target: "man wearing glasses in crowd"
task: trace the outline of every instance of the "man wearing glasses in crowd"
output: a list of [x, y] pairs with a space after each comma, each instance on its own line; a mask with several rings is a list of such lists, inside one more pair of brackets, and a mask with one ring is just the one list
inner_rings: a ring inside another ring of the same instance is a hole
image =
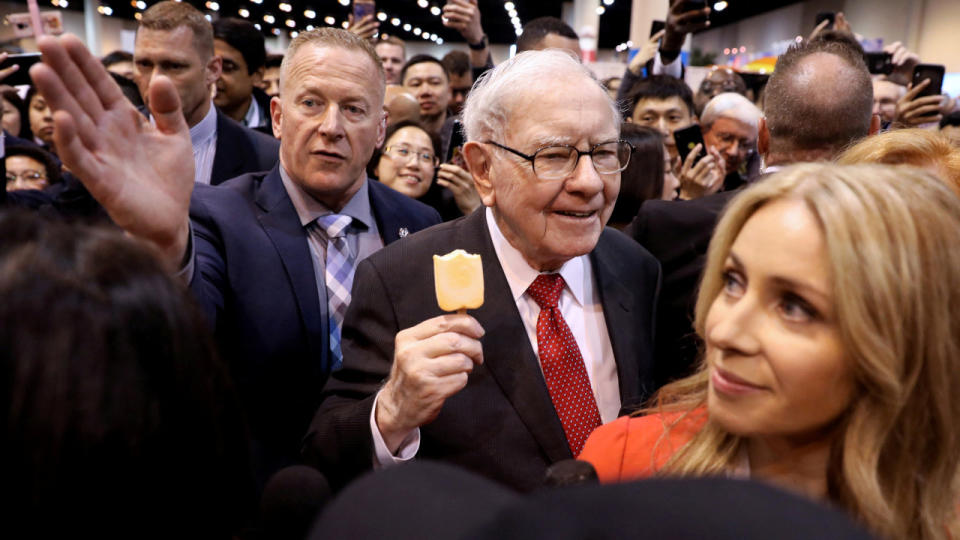
[[[373, 255], [358, 266], [353, 289], [358, 291], [344, 324], [344, 369], [333, 374], [305, 443], [305, 457], [338, 486], [371, 467], [385, 467], [417, 457], [449, 461], [526, 492], [539, 486], [550, 464], [577, 456], [588, 433], [599, 424], [614, 419], [626, 407], [637, 405], [652, 392], [652, 328], [659, 275], [658, 263], [640, 247], [606, 226], [619, 190], [620, 172], [630, 160], [631, 146], [619, 140], [619, 112], [601, 86], [580, 63], [561, 51], [524, 52], [496, 68], [472, 90], [462, 114], [468, 142], [463, 151], [485, 208], [462, 219], [431, 228]], [[434, 300], [433, 257], [456, 249], [482, 255], [485, 295], [483, 306], [468, 313], [443, 313]]]

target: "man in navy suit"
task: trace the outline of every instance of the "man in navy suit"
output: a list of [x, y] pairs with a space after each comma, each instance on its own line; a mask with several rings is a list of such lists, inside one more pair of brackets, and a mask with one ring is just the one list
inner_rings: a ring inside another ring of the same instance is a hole
[[215, 107], [211, 95], [211, 89], [222, 72], [222, 58], [214, 53], [214, 36], [211, 24], [198, 9], [184, 2], [164, 1], [154, 5], [144, 12], [138, 28], [134, 48], [134, 77], [145, 103], [149, 104], [149, 88], [153, 79], [159, 75], [165, 75], [173, 82], [179, 95], [184, 116], [189, 127], [195, 165], [195, 179], [198, 183], [216, 185], [241, 174], [268, 170], [276, 164], [279, 144], [275, 138], [245, 127], [230, 118]]
[[331, 241], [313, 225], [332, 213], [351, 218], [342, 241], [354, 265], [380, 247], [440, 221], [436, 211], [366, 178], [365, 166], [385, 135], [386, 115], [383, 108], [384, 74], [371, 44], [344, 31], [326, 28], [300, 34], [291, 44], [282, 67], [282, 98], [271, 103], [274, 134], [280, 139], [280, 164], [269, 172], [246, 174], [218, 186], [194, 186], [189, 134], [174, 85], [167, 77], [156, 77], [148, 90], [155, 127], [130, 111], [130, 107], [76, 37], [40, 40], [45, 62], [32, 72], [40, 91], [49, 96], [58, 121], [57, 137], [65, 146], [62, 158], [123, 229], [154, 244], [172, 271], [179, 272], [188, 280], [215, 332], [222, 353], [238, 386], [254, 438], [255, 464], [261, 483], [274, 470], [294, 462], [327, 375], [338, 364], [338, 334], [332, 323], [334, 298], [326, 270]]

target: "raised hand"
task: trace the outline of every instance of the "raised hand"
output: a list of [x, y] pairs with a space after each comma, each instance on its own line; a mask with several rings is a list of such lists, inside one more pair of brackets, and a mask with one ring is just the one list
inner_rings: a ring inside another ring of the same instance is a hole
[[722, 158], [715, 149], [710, 148], [705, 156], [697, 162], [698, 157], [703, 151], [702, 144], [697, 144], [691, 151], [682, 165], [679, 177], [681, 199], [692, 199], [716, 193], [722, 187], [724, 178], [723, 173], [724, 167]]
[[481, 22], [481, 15], [477, 4], [477, 0], [450, 0], [443, 6], [443, 24], [448, 27], [458, 30], [468, 43], [479, 43], [483, 38], [484, 33]]
[[377, 425], [388, 448], [394, 453], [411, 431], [433, 420], [438, 416], [445, 401], [466, 386], [469, 374], [475, 365], [483, 362], [482, 346], [479, 341], [484, 332], [477, 320], [467, 314], [449, 314], [433, 318], [398, 333], [395, 339], [395, 353], [390, 375], [379, 395], [375, 415]]
[[659, 47], [659, 40], [664, 37], [666, 30], [661, 29], [650, 37], [650, 38], [641, 48], [630, 62], [627, 68], [635, 75], [640, 75], [641, 71], [648, 61], [654, 58]]
[[189, 204], [194, 182], [194, 161], [188, 127], [182, 113], [179, 97], [171, 81], [164, 76], [156, 77], [149, 89], [149, 101], [155, 125], [142, 116], [126, 98], [107, 71], [76, 36], [68, 34], [60, 38], [47, 36], [39, 39], [38, 44], [43, 56], [43, 62], [32, 67], [30, 73], [36, 86], [54, 112], [54, 141], [64, 163], [84, 184], [117, 224], [130, 234], [154, 243], [172, 271], [179, 267], [185, 253], [189, 234]]
[[929, 96], [917, 98], [918, 94], [930, 84], [930, 80], [926, 79], [915, 87], [911, 86], [908, 91], [897, 103], [896, 110], [892, 126], [897, 129], [914, 127], [925, 124], [939, 122], [941, 118], [941, 110], [945, 97], [941, 95]]
[[366, 15], [357, 21], [354, 21], [352, 13], [348, 17], [348, 25], [347, 30], [365, 39], [372, 39], [378, 30], [379, 28], [379, 23], [373, 14]]
[[457, 165], [449, 163], [440, 164], [437, 174], [437, 183], [442, 186], [448, 189], [453, 193], [454, 199], [459, 209], [464, 215], [468, 215], [481, 206], [482, 202], [475, 186], [474, 180], [470, 172]]

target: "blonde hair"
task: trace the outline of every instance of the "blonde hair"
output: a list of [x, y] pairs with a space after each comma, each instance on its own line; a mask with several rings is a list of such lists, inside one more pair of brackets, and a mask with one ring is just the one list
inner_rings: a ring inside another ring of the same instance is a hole
[[[807, 164], [787, 168], [743, 192], [729, 204], [711, 242], [696, 309], [695, 331], [703, 338], [707, 312], [723, 287], [722, 266], [743, 225], [762, 206], [781, 199], [801, 200], [820, 223], [830, 261], [839, 332], [853, 369], [856, 388], [852, 403], [838, 423], [836, 438], [830, 452], [827, 481], [829, 498], [885, 538], [948, 538], [948, 528], [956, 527], [956, 475], [960, 458], [960, 400], [953, 395], [960, 386], [960, 316], [960, 249], [956, 243], [960, 227], [960, 200], [936, 177], [920, 169], [871, 165], [847, 166]], [[697, 476], [722, 473], [732, 467], [744, 440], [711, 421], [659, 471], [664, 474]], [[708, 373], [704, 362], [696, 374], [661, 388], [653, 412], [693, 411], [706, 405]]]
[[841, 164], [878, 163], [892, 165], [910, 165], [923, 168], [934, 168], [943, 180], [947, 181], [956, 192], [960, 195], [960, 148], [955, 147], [947, 137], [939, 133], [928, 130], [914, 128], [891, 131], [866, 138], [842, 153], [836, 161]]
[[370, 42], [348, 31], [336, 28], [321, 27], [313, 30], [301, 32], [293, 39], [284, 55], [280, 68], [280, 85], [282, 89], [291, 64], [300, 48], [308, 44], [318, 47], [325, 47], [338, 48], [360, 52], [367, 55], [375, 68], [378, 80], [369, 82], [377, 85], [381, 107], [385, 91], [386, 77], [382, 65], [381, 59]]

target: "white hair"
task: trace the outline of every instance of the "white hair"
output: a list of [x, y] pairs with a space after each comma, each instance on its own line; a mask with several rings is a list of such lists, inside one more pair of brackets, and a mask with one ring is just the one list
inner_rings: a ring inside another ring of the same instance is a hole
[[467, 141], [481, 141], [492, 138], [501, 140], [506, 132], [507, 120], [516, 96], [523, 92], [542, 92], [546, 83], [560, 79], [581, 78], [592, 81], [609, 104], [612, 120], [619, 130], [621, 114], [600, 83], [592, 73], [566, 51], [555, 49], [522, 52], [505, 62], [488, 71], [477, 80], [469, 94], [462, 113], [462, 123]]
[[750, 126], [755, 132], [758, 128], [758, 124], [762, 113], [750, 100], [739, 94], [731, 92], [719, 94], [710, 100], [704, 108], [700, 119], [702, 127], [708, 130], [718, 118], [729, 118]]

